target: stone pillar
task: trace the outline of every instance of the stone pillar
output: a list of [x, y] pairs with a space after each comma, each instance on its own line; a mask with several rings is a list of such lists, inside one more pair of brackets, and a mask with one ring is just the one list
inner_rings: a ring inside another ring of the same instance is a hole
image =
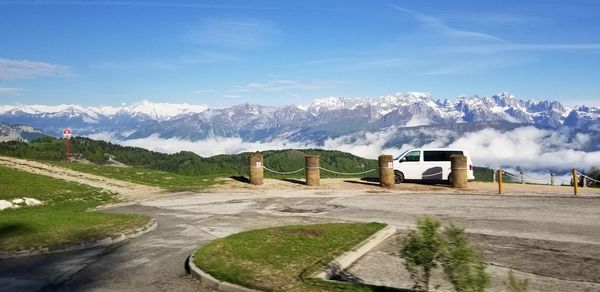
[[395, 184], [395, 179], [393, 165], [393, 159], [392, 155], [380, 155], [378, 158], [380, 187], [393, 188]]
[[455, 154], [450, 156], [451, 160], [451, 177], [452, 187], [457, 188], [467, 188], [468, 177], [467, 160], [466, 156], [460, 155]]
[[257, 185], [262, 185], [263, 183], [264, 172], [263, 167], [263, 158], [262, 154], [258, 153], [251, 153], [249, 156], [249, 178], [250, 184]]
[[309, 186], [319, 186], [320, 184], [320, 166], [319, 159], [320, 159], [319, 155], [307, 155], [305, 158], [305, 171], [306, 185]]

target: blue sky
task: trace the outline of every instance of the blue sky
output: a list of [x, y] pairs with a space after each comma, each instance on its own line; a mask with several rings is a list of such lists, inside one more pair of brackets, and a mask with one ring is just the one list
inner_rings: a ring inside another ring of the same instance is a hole
[[508, 91], [523, 99], [536, 98], [559, 100], [570, 105], [581, 103], [599, 105], [600, 99], [600, 0], [423, 1], [284, 1], [125, 1], [0, 1], [0, 104], [47, 104], [76, 103], [84, 105], [117, 105], [146, 99], [157, 102], [185, 102], [220, 107], [246, 102], [273, 105], [306, 103], [315, 98], [330, 96], [364, 97], [411, 91], [427, 91], [439, 98], [454, 98], [460, 95], [488, 95]]

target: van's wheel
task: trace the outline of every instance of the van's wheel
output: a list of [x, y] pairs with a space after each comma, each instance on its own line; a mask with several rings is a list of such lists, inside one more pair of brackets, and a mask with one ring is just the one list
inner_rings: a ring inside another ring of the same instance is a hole
[[400, 171], [395, 170], [394, 172], [395, 178], [395, 183], [397, 184], [404, 183], [405, 179], [404, 174]]
[[451, 172], [448, 176], [448, 183], [451, 185], [453, 185], [452, 176]]

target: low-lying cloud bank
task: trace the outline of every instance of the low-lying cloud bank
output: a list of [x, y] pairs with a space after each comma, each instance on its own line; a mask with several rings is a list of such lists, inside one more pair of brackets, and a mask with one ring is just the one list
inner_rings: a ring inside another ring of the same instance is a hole
[[418, 145], [416, 140], [408, 140], [393, 147], [385, 147], [386, 143], [397, 135], [399, 130], [394, 128], [375, 133], [363, 132], [325, 140], [320, 146], [314, 143], [292, 142], [284, 140], [265, 142], [246, 142], [239, 138], [211, 138], [199, 141], [192, 141], [175, 138], [164, 139], [155, 134], [145, 138], [121, 141], [106, 132], [89, 136], [95, 139], [109, 140], [122, 145], [140, 147], [166, 153], [173, 153], [181, 151], [191, 151], [202, 156], [210, 156], [220, 154], [233, 154], [242, 152], [272, 150], [293, 148], [297, 149], [318, 148], [343, 151], [367, 158], [375, 158], [382, 154], [390, 154], [396, 156], [408, 149], [419, 147], [446, 147], [467, 149], [471, 154], [475, 165], [495, 168], [502, 167], [530, 170], [550, 169], [563, 171], [574, 168], [586, 170], [593, 166], [600, 166], [600, 150], [589, 143], [595, 143], [592, 134], [580, 133], [571, 133], [568, 129], [559, 131], [539, 129], [531, 126], [518, 128], [508, 131], [486, 129], [457, 136], [447, 130], [426, 132], [432, 137], [423, 145]]

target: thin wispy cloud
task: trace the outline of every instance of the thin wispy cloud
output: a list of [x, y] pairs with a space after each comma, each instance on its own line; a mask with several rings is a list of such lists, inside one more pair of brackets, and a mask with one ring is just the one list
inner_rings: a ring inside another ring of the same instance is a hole
[[466, 40], [488, 41], [492, 41], [503, 42], [504, 40], [496, 36], [480, 32], [459, 29], [457, 28], [451, 27], [444, 22], [440, 19], [420, 12], [405, 8], [394, 5], [390, 6], [402, 12], [406, 13], [410, 15], [421, 24], [424, 28], [444, 35], [452, 38]]
[[[452, 27], [447, 24], [439, 18], [417, 11], [393, 5], [389, 5], [393, 8], [409, 15], [419, 22], [421, 26], [435, 33], [439, 33], [450, 38], [448, 43], [444, 46], [444, 50], [467, 53], [493, 53], [499, 51], [525, 51], [548, 50], [596, 50], [600, 49], [600, 43], [543, 43], [539, 44], [531, 43], [517, 43], [486, 33], [468, 30], [464, 30]], [[467, 40], [471, 41], [468, 46], [452, 44], [452, 40]], [[516, 21], [513, 17], [505, 21]], [[500, 19], [505, 19], [508, 17], [504, 15]], [[493, 20], [493, 15], [488, 17]]]
[[213, 93], [214, 91], [214, 89], [201, 89], [193, 91], [194, 94], [200, 94]]
[[247, 49], [268, 47], [280, 43], [283, 34], [275, 24], [269, 21], [251, 18], [215, 18], [211, 19], [205, 19], [198, 28], [187, 33], [186, 37], [190, 42], [201, 45], [211, 47], [231, 49]]
[[340, 81], [316, 80], [309, 82], [302, 82], [294, 80], [275, 80], [262, 83], [251, 83], [244, 85], [239, 85], [235, 86], [230, 90], [233, 92], [250, 92], [255, 91], [278, 92], [284, 92], [289, 93], [290, 90], [302, 90], [304, 91], [317, 90], [334, 87], [344, 82]]
[[19, 88], [4, 87], [0, 87], [0, 96], [3, 95], [16, 95], [24, 91], [25, 91], [25, 89]]
[[26, 60], [20, 60], [0, 59], [0, 79], [13, 79], [32, 78], [44, 76], [49, 76], [64, 77], [71, 76], [74, 74], [70, 67], [67, 66], [42, 62]]

